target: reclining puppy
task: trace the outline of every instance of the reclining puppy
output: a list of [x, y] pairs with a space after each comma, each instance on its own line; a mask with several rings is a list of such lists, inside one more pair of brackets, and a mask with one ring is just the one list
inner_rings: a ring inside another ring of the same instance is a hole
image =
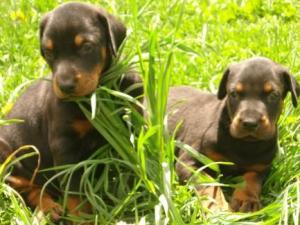
[[[41, 164], [39, 169], [52, 168], [50, 167], [77, 163], [87, 158], [101, 146], [108, 142], [96, 131], [85, 117], [76, 103], [67, 101], [70, 97], [86, 96], [92, 93], [101, 83], [102, 75], [110, 66], [113, 58], [126, 35], [126, 28], [118, 19], [99, 8], [81, 3], [67, 3], [48, 13], [43, 19], [40, 25], [40, 39], [41, 53], [52, 70], [52, 82], [42, 79], [32, 84], [18, 100], [6, 118], [19, 118], [25, 122], [6, 126], [0, 128], [0, 162], [4, 161], [13, 151], [24, 145], [33, 145], [37, 147], [41, 156]], [[44, 173], [38, 173], [33, 184], [30, 180], [37, 165], [37, 157], [31, 157], [20, 161], [19, 165], [15, 167], [9, 179], [10, 184], [20, 192], [31, 207], [37, 207], [46, 214], [49, 213], [53, 220], [59, 219], [62, 212], [62, 207], [56, 203], [50, 189], [41, 196], [41, 187], [54, 172]], [[134, 83], [141, 82], [140, 78], [133, 72], [123, 77], [120, 85], [122, 91]], [[67, 201], [68, 212], [79, 215], [76, 207], [81, 203], [79, 197], [70, 195]], [[70, 191], [78, 191], [82, 172], [78, 171], [71, 178]], [[132, 96], [140, 96], [143, 91], [141, 87], [131, 92]]]
[[[169, 117], [168, 122], [170, 131], [174, 131], [177, 124], [183, 122], [176, 134], [176, 138], [182, 142], [191, 146], [214, 161], [224, 161], [233, 162], [234, 166], [221, 166], [221, 170], [224, 176], [234, 176], [239, 175], [243, 176], [245, 183], [244, 187], [236, 188], [231, 199], [230, 205], [233, 211], [240, 211], [245, 212], [258, 210], [261, 206], [260, 201], [260, 196], [263, 180], [268, 171], [277, 151], [277, 122], [280, 115], [285, 97], [290, 92], [293, 105], [297, 107], [297, 98], [299, 94], [299, 85], [291, 74], [283, 67], [266, 58], [256, 57], [229, 66], [223, 75], [217, 95], [202, 92], [190, 87], [175, 87], [170, 89], [168, 104]], [[179, 162], [175, 165], [181, 183], [187, 181], [192, 175], [191, 170], [186, 166], [196, 169], [203, 166], [184, 150], [179, 149]], [[216, 192], [204, 190], [206, 194], [211, 193], [213, 198]], [[198, 192], [203, 193], [200, 187]]]

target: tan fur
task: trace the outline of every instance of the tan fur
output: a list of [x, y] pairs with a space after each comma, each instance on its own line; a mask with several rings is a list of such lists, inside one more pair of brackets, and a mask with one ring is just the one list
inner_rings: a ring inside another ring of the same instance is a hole
[[80, 47], [83, 42], [84, 42], [84, 38], [80, 35], [79, 34], [75, 36], [74, 41], [75, 45], [79, 47], [79, 45]]
[[72, 123], [72, 127], [81, 139], [82, 138], [92, 129], [92, 127], [91, 123], [87, 120], [77, 120]]

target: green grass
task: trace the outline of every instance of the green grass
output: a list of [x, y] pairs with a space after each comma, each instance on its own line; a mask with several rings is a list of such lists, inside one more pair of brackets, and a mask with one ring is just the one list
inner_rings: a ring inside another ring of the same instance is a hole
[[[131, 32], [122, 52], [123, 59], [119, 60], [108, 74], [114, 77], [126, 70], [131, 61], [144, 77], [145, 95], [149, 102], [147, 109], [148, 115], [147, 119], [141, 118], [134, 110], [129, 102], [135, 101], [126, 96], [101, 87], [97, 91], [96, 98], [91, 101], [96, 118], [92, 122], [97, 130], [109, 140], [110, 144], [100, 149], [88, 160], [77, 165], [58, 168], [66, 183], [76, 169], [83, 167], [85, 172], [82, 180], [81, 191], [94, 208], [94, 214], [74, 219], [95, 221], [96, 224], [114, 224], [121, 220], [137, 224], [141, 221], [145, 221], [149, 224], [232, 224], [299, 224], [300, 216], [300, 157], [299, 108], [294, 110], [289, 96], [285, 103], [285, 109], [279, 123], [280, 140], [280, 151], [273, 164], [271, 172], [265, 183], [262, 198], [264, 207], [261, 211], [251, 214], [227, 213], [206, 213], [195, 194], [192, 185], [179, 186], [174, 169], [174, 141], [165, 131], [165, 104], [169, 85], [185, 84], [215, 92], [222, 74], [229, 63], [257, 55], [266, 56], [288, 67], [295, 76], [299, 78], [300, 58], [298, 54], [300, 46], [300, 3], [296, 0], [223, 0], [208, 1], [182, 0], [151, 1], [143, 0], [108, 0], [96, 1], [88, 1], [102, 6], [123, 20]], [[50, 73], [39, 53], [38, 34], [38, 25], [42, 15], [64, 1], [60, 0], [47, 1], [37, 0], [0, 1], [0, 91], [1, 115], [5, 115], [17, 97], [31, 81]], [[1, 174], [0, 193], [0, 224], [28, 224], [32, 224], [35, 214], [26, 208], [16, 193], [3, 182], [3, 174]], [[98, 179], [93, 178], [98, 165], [103, 166], [103, 175]], [[120, 111], [119, 106], [127, 114], [120, 119], [118, 115]], [[84, 111], [90, 119], [92, 114], [82, 106]], [[89, 99], [79, 99], [78, 102], [89, 101]]]

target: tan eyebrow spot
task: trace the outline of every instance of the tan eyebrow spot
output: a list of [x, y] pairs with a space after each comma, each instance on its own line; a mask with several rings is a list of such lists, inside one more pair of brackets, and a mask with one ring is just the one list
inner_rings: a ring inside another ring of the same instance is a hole
[[50, 39], [46, 39], [45, 44], [45, 48], [49, 50], [53, 50], [54, 46], [53, 41]]
[[76, 35], [74, 39], [74, 42], [76, 46], [79, 46], [83, 43], [84, 39], [81, 35]]
[[267, 115], [266, 117], [265, 115], [261, 117], [261, 119], [262, 123], [266, 126], [269, 126], [270, 124], [270, 122], [268, 118], [267, 119]]
[[75, 79], [78, 80], [80, 80], [82, 78], [82, 74], [80, 73], [79, 73], [75, 75]]
[[272, 91], [273, 89], [273, 87], [271, 83], [269, 82], [265, 82], [264, 85], [264, 92], [268, 93]]
[[239, 91], [239, 93], [244, 91], [245, 90], [245, 86], [241, 83], [237, 83], [236, 87], [235, 88], [238, 93]]

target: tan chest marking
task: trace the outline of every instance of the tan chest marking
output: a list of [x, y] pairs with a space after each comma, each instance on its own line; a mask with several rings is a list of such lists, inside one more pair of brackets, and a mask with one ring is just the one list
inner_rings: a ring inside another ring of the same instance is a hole
[[92, 130], [93, 127], [92, 127], [91, 123], [87, 120], [81, 119], [83, 120], [76, 120], [72, 123], [71, 127], [72, 125], [73, 130], [77, 133], [80, 138], [83, 138], [88, 132]]

